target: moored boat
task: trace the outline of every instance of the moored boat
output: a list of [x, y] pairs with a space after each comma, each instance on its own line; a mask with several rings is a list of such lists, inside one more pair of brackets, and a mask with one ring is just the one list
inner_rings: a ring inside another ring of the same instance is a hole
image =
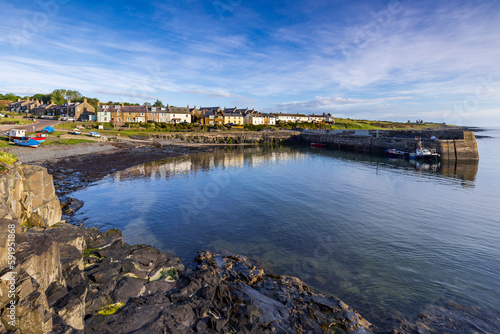
[[23, 140], [19, 139], [16, 139], [13, 141], [16, 145], [28, 147], [36, 148], [40, 145], [40, 141], [35, 140], [31, 138]]
[[311, 147], [326, 147], [326, 144], [322, 143], [311, 143], [311, 145], [310, 143]]
[[409, 153], [409, 159], [422, 160], [431, 160], [436, 159], [440, 157], [440, 155], [434, 150], [425, 149], [421, 147], [418, 147], [415, 152]]
[[412, 160], [437, 160], [440, 156], [435, 149], [430, 150], [422, 147], [422, 144], [419, 140], [416, 150], [412, 152], [401, 151], [394, 148], [389, 149], [385, 150], [389, 158], [398, 158]]

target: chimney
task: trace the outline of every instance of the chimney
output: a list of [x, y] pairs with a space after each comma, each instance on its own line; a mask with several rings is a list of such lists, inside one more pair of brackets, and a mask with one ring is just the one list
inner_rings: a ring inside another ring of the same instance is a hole
[[67, 99], [67, 104], [70, 105], [71, 104], [71, 100], [69, 99]]
[[30, 97], [28, 97], [27, 100], [27, 102], [30, 102]]
[[100, 101], [98, 101], [97, 104], [98, 108], [100, 105]]
[[17, 102], [20, 102], [21, 100], [19, 97]]
[[121, 107], [124, 107], [124, 102], [122, 102], [121, 105]]
[[84, 98], [84, 103], [87, 103], [87, 98]]
[[54, 102], [52, 99], [50, 102], [53, 106]]
[[148, 103], [146, 101], [145, 106], [147, 109], [148, 107]]

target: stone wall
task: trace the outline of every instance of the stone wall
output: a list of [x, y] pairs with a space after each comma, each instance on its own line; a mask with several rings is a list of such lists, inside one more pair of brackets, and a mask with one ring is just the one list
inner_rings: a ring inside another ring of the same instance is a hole
[[[378, 154], [384, 154], [387, 149], [394, 148], [404, 151], [411, 151], [416, 148], [417, 142], [414, 136], [398, 137], [380, 137], [362, 136], [336, 135], [309, 133], [303, 133], [300, 137], [301, 141], [310, 142], [324, 143], [334, 148], [364, 152]], [[441, 140], [421, 139], [424, 148], [435, 149], [441, 155], [441, 159], [448, 160], [478, 160], [479, 158], [476, 139], [473, 131], [462, 131], [462, 139], [447, 139]], [[458, 137], [455, 131], [451, 133], [453, 137]]]
[[170, 140], [174, 139], [186, 142], [198, 143], [221, 144], [243, 144], [247, 143], [252, 144], [258, 143], [269, 144], [277, 143], [287, 141], [294, 137], [298, 136], [301, 132], [291, 131], [223, 131], [219, 132], [193, 133], [185, 132], [187, 133], [159, 134], [152, 136], [156, 139], [163, 139]]

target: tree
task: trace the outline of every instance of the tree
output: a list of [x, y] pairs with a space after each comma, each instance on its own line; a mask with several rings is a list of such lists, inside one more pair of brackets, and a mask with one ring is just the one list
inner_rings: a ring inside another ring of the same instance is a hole
[[153, 106], [158, 107], [164, 107], [163, 103], [159, 100], [157, 99], [155, 103], [154, 102]]
[[0, 100], [9, 100], [13, 102], [17, 102], [18, 98], [20, 98], [20, 96], [15, 95], [11, 93], [6, 93], [8, 94], [0, 94]]
[[51, 98], [51, 94], [36, 94], [31, 97], [32, 100], [38, 100], [42, 102], [42, 103], [46, 102], [50, 102]]
[[65, 98], [73, 101], [77, 101], [82, 100], [83, 102], [83, 97], [80, 92], [71, 90], [67, 90], [65, 94]]
[[56, 89], [50, 94], [51, 100], [53, 100], [55, 104], [64, 104], [66, 101], [65, 97], [66, 91], [65, 89]]

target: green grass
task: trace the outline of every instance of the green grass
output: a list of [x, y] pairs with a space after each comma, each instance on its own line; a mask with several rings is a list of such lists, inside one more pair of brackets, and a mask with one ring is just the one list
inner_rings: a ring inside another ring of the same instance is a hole
[[0, 123], [9, 122], [15, 122], [19, 125], [25, 125], [34, 123], [31, 120], [18, 118], [5, 117], [1, 117], [3, 118], [0, 118]]
[[105, 316], [115, 314], [119, 309], [125, 305], [125, 303], [119, 302], [112, 304], [102, 307], [98, 312], [98, 314]]
[[10, 165], [17, 161], [18, 159], [14, 154], [0, 151], [0, 164], [6, 165]]
[[418, 129], [420, 130], [433, 128], [446, 127], [447, 125], [436, 123], [426, 123], [422, 124], [382, 121], [360, 120], [337, 118], [335, 118], [335, 122], [334, 129], [357, 130], [374, 130], [378, 129], [383, 130], [401, 130]]

